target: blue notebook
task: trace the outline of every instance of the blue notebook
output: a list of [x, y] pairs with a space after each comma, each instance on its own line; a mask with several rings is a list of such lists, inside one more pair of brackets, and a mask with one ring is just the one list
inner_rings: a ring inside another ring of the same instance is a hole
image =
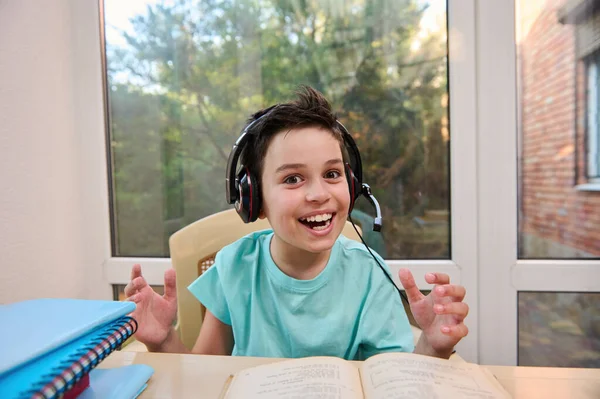
[[147, 382], [154, 373], [153, 367], [141, 364], [135, 364], [121, 367], [104, 369], [96, 368], [90, 372], [90, 385], [82, 394], [78, 396], [78, 399], [102, 399], [106, 398], [117, 399], [135, 399], [147, 386]]
[[0, 325], [11, 327], [0, 329], [0, 397], [5, 398], [31, 397], [37, 394], [44, 395], [39, 397], [58, 397], [68, 390], [83, 376], [89, 372], [137, 330], [137, 322], [127, 315], [135, 309], [135, 304], [131, 302], [101, 301], [69, 299], [39, 299], [0, 306]]

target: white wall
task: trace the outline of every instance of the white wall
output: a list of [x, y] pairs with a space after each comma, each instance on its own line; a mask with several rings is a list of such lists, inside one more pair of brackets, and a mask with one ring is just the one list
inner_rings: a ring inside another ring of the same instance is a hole
[[[102, 263], [110, 255], [109, 242], [108, 210], [105, 205], [107, 196], [105, 151], [97, 151], [104, 146], [101, 67], [99, 39], [98, 4], [96, 0], [0, 0], [0, 304], [36, 297], [69, 297], [110, 299], [110, 287], [102, 275]], [[99, 212], [84, 214], [87, 209], [103, 209]]]

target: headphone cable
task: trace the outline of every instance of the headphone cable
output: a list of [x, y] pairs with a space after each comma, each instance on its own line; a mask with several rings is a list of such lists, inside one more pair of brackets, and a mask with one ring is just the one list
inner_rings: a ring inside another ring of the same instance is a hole
[[372, 257], [376, 262], [383, 272], [387, 278], [398, 292], [400, 295], [402, 301], [403, 299], [410, 308], [410, 303], [405, 295], [397, 286], [393, 281], [391, 277], [383, 267], [377, 258], [376, 258], [358, 230], [350, 214], [348, 214], [348, 218], [350, 219], [351, 223], [362, 242]]

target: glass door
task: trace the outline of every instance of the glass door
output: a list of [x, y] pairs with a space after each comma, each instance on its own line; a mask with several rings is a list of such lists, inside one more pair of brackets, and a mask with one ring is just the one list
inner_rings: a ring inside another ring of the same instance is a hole
[[531, 366], [574, 367], [600, 367], [600, 189], [598, 174], [598, 62], [600, 51], [600, 12], [588, 1], [540, 0], [517, 0], [513, 2], [482, 2], [477, 15], [480, 32], [478, 46], [478, 105], [479, 173], [480, 291], [480, 361], [484, 363]]

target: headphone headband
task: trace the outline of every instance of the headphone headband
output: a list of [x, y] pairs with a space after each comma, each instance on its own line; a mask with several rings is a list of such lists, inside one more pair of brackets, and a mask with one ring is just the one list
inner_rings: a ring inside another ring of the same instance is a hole
[[342, 134], [346, 149], [349, 149], [348, 154], [350, 158], [349, 162], [354, 175], [358, 181], [359, 187], [362, 186], [363, 179], [362, 178], [362, 163], [359, 151], [354, 139], [349, 132], [345, 127], [340, 121], [336, 119], [336, 122]]
[[238, 160], [243, 150], [251, 135], [250, 128], [256, 124], [264, 115], [256, 119], [246, 126], [233, 146], [228, 158], [226, 173], [226, 199], [229, 204], [234, 204], [239, 198], [238, 191], [236, 188], [236, 177]]
[[[233, 146], [228, 158], [226, 173], [226, 199], [228, 204], [235, 204], [239, 199], [239, 191], [236, 187], [236, 178], [238, 161], [244, 149], [253, 134], [257, 134], [251, 130], [254, 125], [271, 112], [269, 111], [254, 120], [246, 126]], [[358, 187], [362, 187], [362, 164], [360, 154], [357, 146], [351, 135], [342, 123], [336, 119], [336, 123], [342, 134], [345, 146], [348, 152], [350, 166], [354, 175], [358, 181]]]

